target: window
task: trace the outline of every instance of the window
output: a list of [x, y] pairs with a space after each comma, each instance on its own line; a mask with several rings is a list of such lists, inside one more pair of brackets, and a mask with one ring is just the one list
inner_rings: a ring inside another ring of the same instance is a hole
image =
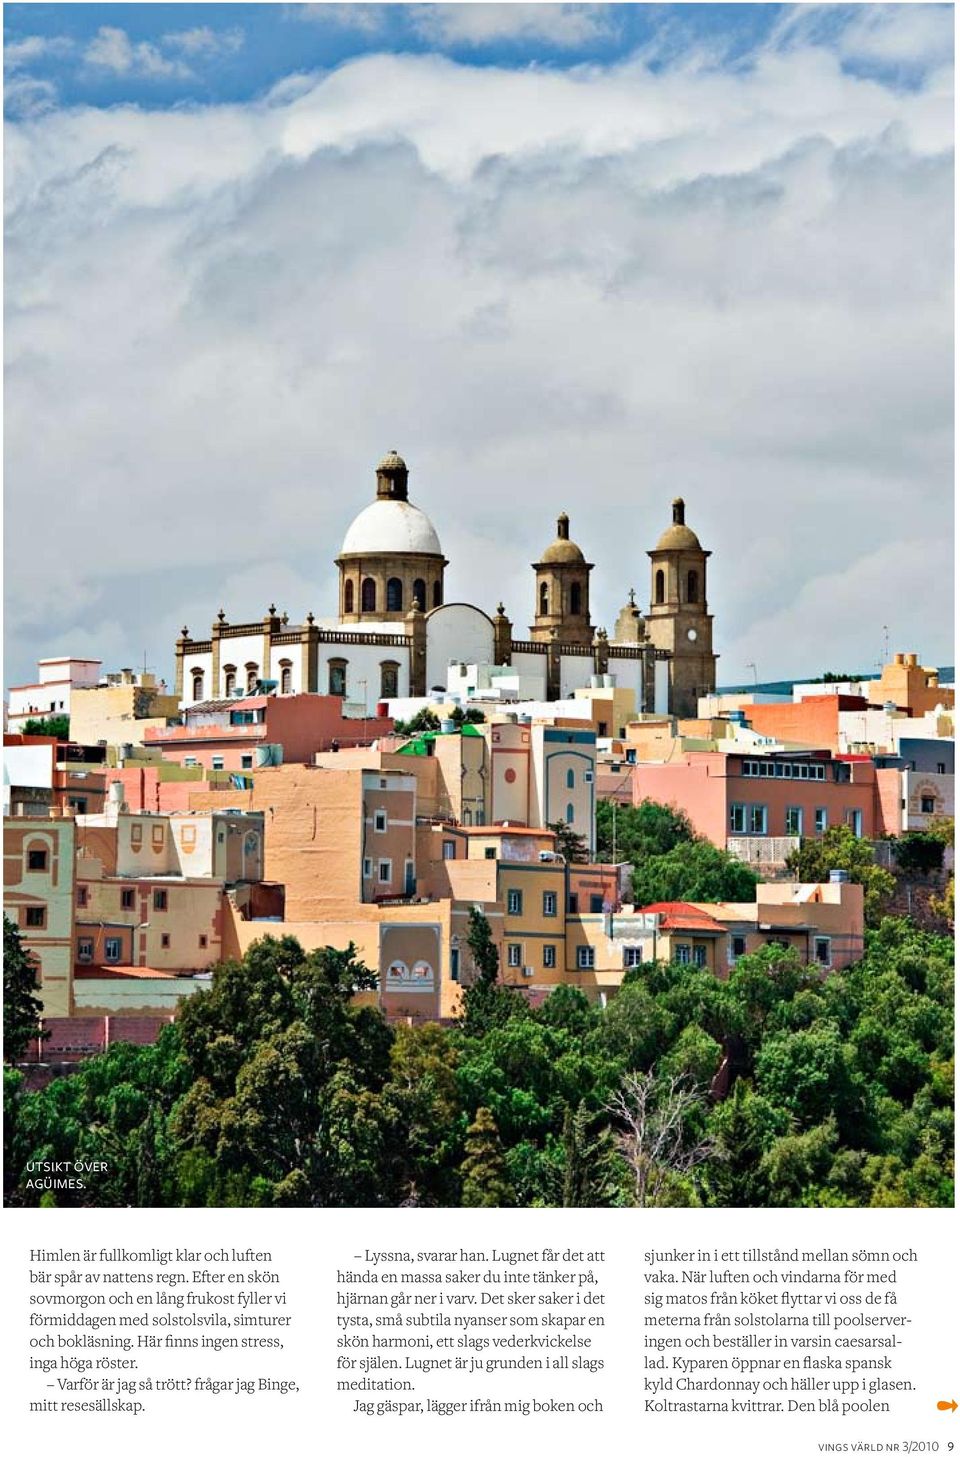
[[814, 943], [815, 959], [817, 964], [827, 966], [831, 965], [831, 942], [829, 937], [816, 937]]
[[691, 949], [689, 945], [684, 944], [680, 944], [674, 947], [674, 961], [679, 964], [684, 965], [689, 965], [691, 958]]
[[78, 886], [76, 894], [76, 902], [77, 906], [83, 908], [87, 906], [88, 902], [88, 888], [85, 886]]
[[750, 806], [750, 833], [764, 835], [767, 833], [767, 805], [762, 805], [754, 804]]
[[556, 947], [553, 945], [544, 945], [542, 955], [542, 964], [545, 969], [554, 969], [556, 966]]
[[241, 754], [240, 766], [242, 770], [251, 770], [253, 767], [253, 754]]
[[522, 964], [522, 946], [518, 943], [508, 943], [507, 950], [507, 965], [512, 968], [519, 968]]
[[797, 806], [788, 806], [786, 812], [785, 829], [785, 833], [790, 836], [802, 836], [803, 832], [803, 811], [801, 807]]
[[163, 889], [155, 889], [153, 895], [153, 909], [156, 911], [166, 911], [168, 907], [168, 892]]
[[164, 949], [169, 949], [171, 942], [170, 933], [161, 933], [161, 947]]
[[347, 661], [342, 659], [330, 659], [328, 663], [328, 690], [330, 695], [342, 697], [346, 696], [346, 679]]
[[426, 612], [427, 601], [426, 584], [423, 579], [418, 578], [414, 580], [412, 588], [412, 600], [414, 605], [421, 611]]
[[198, 761], [195, 756], [184, 756], [183, 763], [184, 767], [198, 767]]
[[378, 863], [378, 882], [381, 884], [389, 884], [392, 878], [392, 861], [388, 859], [381, 859]]
[[441, 606], [443, 601], [442, 588], [442, 584], [440, 580], [436, 580], [433, 585], [433, 605], [435, 608]]
[[398, 694], [399, 666], [395, 661], [381, 662], [380, 669], [380, 698], [396, 698]]
[[224, 759], [222, 755], [212, 755], [211, 764], [212, 769], [216, 771], [224, 769]]
[[665, 576], [663, 570], [658, 570], [655, 575], [655, 603], [659, 605], [664, 603], [665, 599]]
[[383, 833], [387, 831], [388, 825], [388, 818], [386, 810], [382, 809], [377, 809], [374, 815], [374, 830], [379, 833]]
[[575, 814], [574, 805], [571, 803], [567, 803], [565, 815], [567, 825], [568, 824], [572, 824], [574, 820]]
[[730, 805], [730, 830], [731, 834], [745, 834], [746, 830], [747, 816], [746, 805], [742, 803], [735, 803]]
[[451, 947], [450, 958], [450, 970], [451, 980], [455, 982], [459, 982], [460, 968], [460, 952], [459, 947]]
[[130, 910], [134, 908], [135, 900], [135, 891], [131, 888], [121, 890], [120, 904], [122, 910]]
[[363, 863], [363, 879], [371, 879], [373, 875], [373, 863], [371, 858], [364, 858]]
[[921, 796], [921, 813], [926, 814], [933, 814], [935, 811], [935, 800], [933, 796]]
[[225, 670], [224, 681], [224, 689], [225, 695], [229, 697], [235, 695], [237, 678], [235, 668]]
[[400, 612], [403, 608], [403, 585], [401, 579], [392, 576], [386, 583], [386, 611], [391, 612]]
[[27, 867], [28, 871], [41, 872], [46, 871], [48, 867], [48, 853], [46, 849], [32, 849], [27, 851]]
[[133, 822], [130, 827], [130, 840], [131, 848], [134, 852], [138, 852], [142, 846], [143, 832], [143, 825], [139, 822]]
[[732, 960], [738, 958], [746, 953], [746, 937], [743, 935], [732, 935], [730, 943], [730, 952]]
[[541, 616], [549, 615], [549, 587], [546, 582], [542, 582], [539, 591], [539, 612]]
[[249, 662], [246, 666], [246, 690], [247, 694], [252, 694], [256, 691], [259, 673], [258, 665]]
[[107, 963], [115, 963], [119, 962], [121, 956], [122, 946], [121, 938], [117, 937], [106, 937], [104, 944], [104, 958]]
[[442, 847], [442, 855], [444, 860], [451, 860], [456, 858], [456, 846], [454, 841], [450, 840], [444, 840]]
[[814, 830], [816, 834], [823, 834], [828, 827], [828, 811], [826, 807], [817, 807], [814, 811]]
[[198, 939], [198, 944], [200, 949], [205, 949], [208, 945], [208, 938], [207, 934], [200, 933]]
[[372, 613], [376, 611], [376, 582], [368, 577], [363, 579], [361, 586], [361, 593], [360, 600], [362, 613]]
[[43, 929], [46, 925], [46, 907], [42, 906], [28, 906], [25, 911], [25, 927], [35, 929]]
[[706, 967], [707, 957], [707, 950], [705, 946], [701, 945], [696, 945], [693, 949], [693, 962], [696, 967], [701, 968]]
[[626, 947], [623, 952], [623, 965], [624, 969], [636, 968], [642, 964], [642, 949], [638, 947]]
[[573, 616], [580, 616], [582, 611], [582, 589], [580, 583], [575, 583], [571, 585], [570, 596], [570, 614]]
[[164, 823], [154, 823], [151, 827], [151, 839], [152, 847], [155, 852], [161, 852], [165, 848], [166, 840], [166, 829]]
[[577, 970], [593, 969], [595, 965], [595, 951], [593, 947], [587, 946], [581, 946], [577, 948]]
[[846, 809], [844, 816], [845, 822], [857, 838], [862, 837], [862, 811], [858, 809]]
[[292, 693], [292, 664], [285, 662], [281, 662], [280, 667], [280, 690], [281, 694], [288, 694]]
[[490, 846], [485, 848], [484, 853], [484, 859], [496, 859], [496, 847]]
[[543, 892], [543, 916], [555, 917], [557, 913], [557, 896], [555, 892], [549, 891]]
[[603, 912], [604, 904], [603, 895], [594, 893], [590, 895], [590, 914], [599, 914]]
[[87, 811], [87, 802], [86, 798], [71, 797], [69, 800], [69, 806], [78, 814], [85, 814]]
[[354, 583], [349, 580], [344, 583], [343, 608], [344, 615], [354, 614]]
[[937, 762], [937, 774], [945, 774], [947, 771], [945, 762]]
[[92, 962], [93, 956], [93, 940], [89, 937], [79, 937], [77, 944], [77, 960], [81, 963], [88, 963]]
[[573, 769], [568, 769], [566, 775], [566, 785], [568, 789], [573, 789], [575, 785], [575, 775]]
[[567, 907], [568, 914], [578, 914], [578, 909], [579, 899], [577, 893], [569, 893]]
[[699, 585], [698, 574], [694, 569], [687, 572], [687, 601], [695, 604], [698, 600]]
[[507, 899], [507, 908], [508, 914], [515, 915], [522, 915], [523, 901], [522, 891], [515, 889], [509, 889]]
[[196, 668], [192, 670], [192, 701], [197, 702], [202, 701], [204, 696], [204, 675], [202, 669]]

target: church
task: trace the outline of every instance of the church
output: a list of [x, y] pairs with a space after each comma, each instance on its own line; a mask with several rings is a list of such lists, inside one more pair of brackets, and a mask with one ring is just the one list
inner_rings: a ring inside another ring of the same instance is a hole
[[221, 608], [206, 640], [193, 639], [185, 625], [176, 643], [176, 695], [182, 707], [242, 696], [266, 687], [281, 694], [318, 693], [339, 695], [358, 712], [375, 713], [378, 701], [424, 696], [447, 689], [450, 669], [471, 663], [509, 667], [521, 683], [523, 699], [554, 700], [568, 697], [601, 675], [613, 675], [618, 686], [634, 688], [639, 711], [695, 716], [698, 697], [715, 690], [716, 665], [707, 600], [707, 552], [686, 522], [684, 500], [673, 500], [672, 521], [650, 552], [650, 604], [644, 617], [631, 591], [611, 635], [592, 624], [590, 606], [592, 565], [571, 537], [568, 515], [559, 515], [555, 536], [533, 565], [533, 619], [526, 632], [516, 630], [500, 602], [492, 616], [480, 607], [447, 599], [446, 559], [432, 521], [409, 497], [407, 463], [392, 450], [376, 466], [376, 496], [350, 523], [335, 563], [339, 572], [338, 617], [322, 622], [311, 613], [297, 626], [272, 604], [261, 620], [233, 623]]

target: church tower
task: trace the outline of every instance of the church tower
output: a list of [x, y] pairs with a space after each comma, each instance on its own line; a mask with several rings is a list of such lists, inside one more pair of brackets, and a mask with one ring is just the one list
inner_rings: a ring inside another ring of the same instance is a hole
[[557, 537], [545, 550], [540, 561], [533, 564], [536, 575], [535, 620], [530, 629], [532, 640], [542, 642], [554, 641], [589, 646], [593, 643], [589, 603], [590, 575], [594, 564], [587, 563], [579, 546], [569, 538], [569, 517], [564, 512], [557, 520]]
[[349, 527], [336, 563], [340, 571], [339, 620], [342, 625], [369, 622], [405, 623], [411, 610], [426, 613], [443, 604], [445, 559], [435, 529], [426, 514], [408, 499], [408, 467], [396, 451], [390, 451], [376, 466], [376, 495], [374, 501], [361, 511]]
[[707, 611], [706, 562], [711, 553], [703, 549], [697, 536], [685, 522], [685, 502], [679, 497], [673, 501], [673, 521], [648, 555], [651, 559], [651, 599], [646, 625], [648, 638], [656, 648], [666, 650], [671, 654], [669, 712], [682, 717], [696, 717], [698, 697], [716, 690], [716, 661], [712, 641], [712, 618]]

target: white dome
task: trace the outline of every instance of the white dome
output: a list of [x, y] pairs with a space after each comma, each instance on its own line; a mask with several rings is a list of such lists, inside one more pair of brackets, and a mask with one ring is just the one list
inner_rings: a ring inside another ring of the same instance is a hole
[[435, 529], [427, 516], [418, 508], [408, 501], [392, 499], [377, 499], [358, 514], [348, 529], [342, 545], [341, 554], [380, 554], [413, 553], [442, 556], [442, 551]]

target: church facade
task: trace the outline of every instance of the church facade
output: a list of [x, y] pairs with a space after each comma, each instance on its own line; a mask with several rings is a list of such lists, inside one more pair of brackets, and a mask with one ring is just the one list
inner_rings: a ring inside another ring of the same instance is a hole
[[242, 696], [270, 683], [278, 693], [330, 693], [373, 715], [380, 700], [416, 697], [447, 690], [449, 670], [459, 664], [483, 663], [512, 668], [524, 686], [522, 697], [556, 701], [604, 674], [614, 676], [619, 686], [634, 688], [639, 711], [695, 716], [698, 696], [715, 691], [716, 665], [707, 600], [707, 560], [709, 556], [686, 521], [683, 499], [673, 501], [673, 520], [650, 552], [650, 606], [644, 618], [632, 594], [619, 614], [612, 637], [591, 623], [590, 580], [594, 567], [571, 538], [568, 516], [559, 516], [556, 536], [534, 564], [534, 610], [527, 636], [518, 636], [501, 603], [492, 615], [475, 605], [447, 600], [446, 559], [430, 518], [409, 499], [407, 465], [393, 450], [376, 467], [376, 497], [350, 524], [335, 562], [339, 573], [338, 617], [319, 622], [311, 612], [297, 625], [272, 604], [260, 620], [232, 623], [221, 608], [206, 640], [193, 639], [185, 625], [176, 643], [176, 695], [182, 706]]

